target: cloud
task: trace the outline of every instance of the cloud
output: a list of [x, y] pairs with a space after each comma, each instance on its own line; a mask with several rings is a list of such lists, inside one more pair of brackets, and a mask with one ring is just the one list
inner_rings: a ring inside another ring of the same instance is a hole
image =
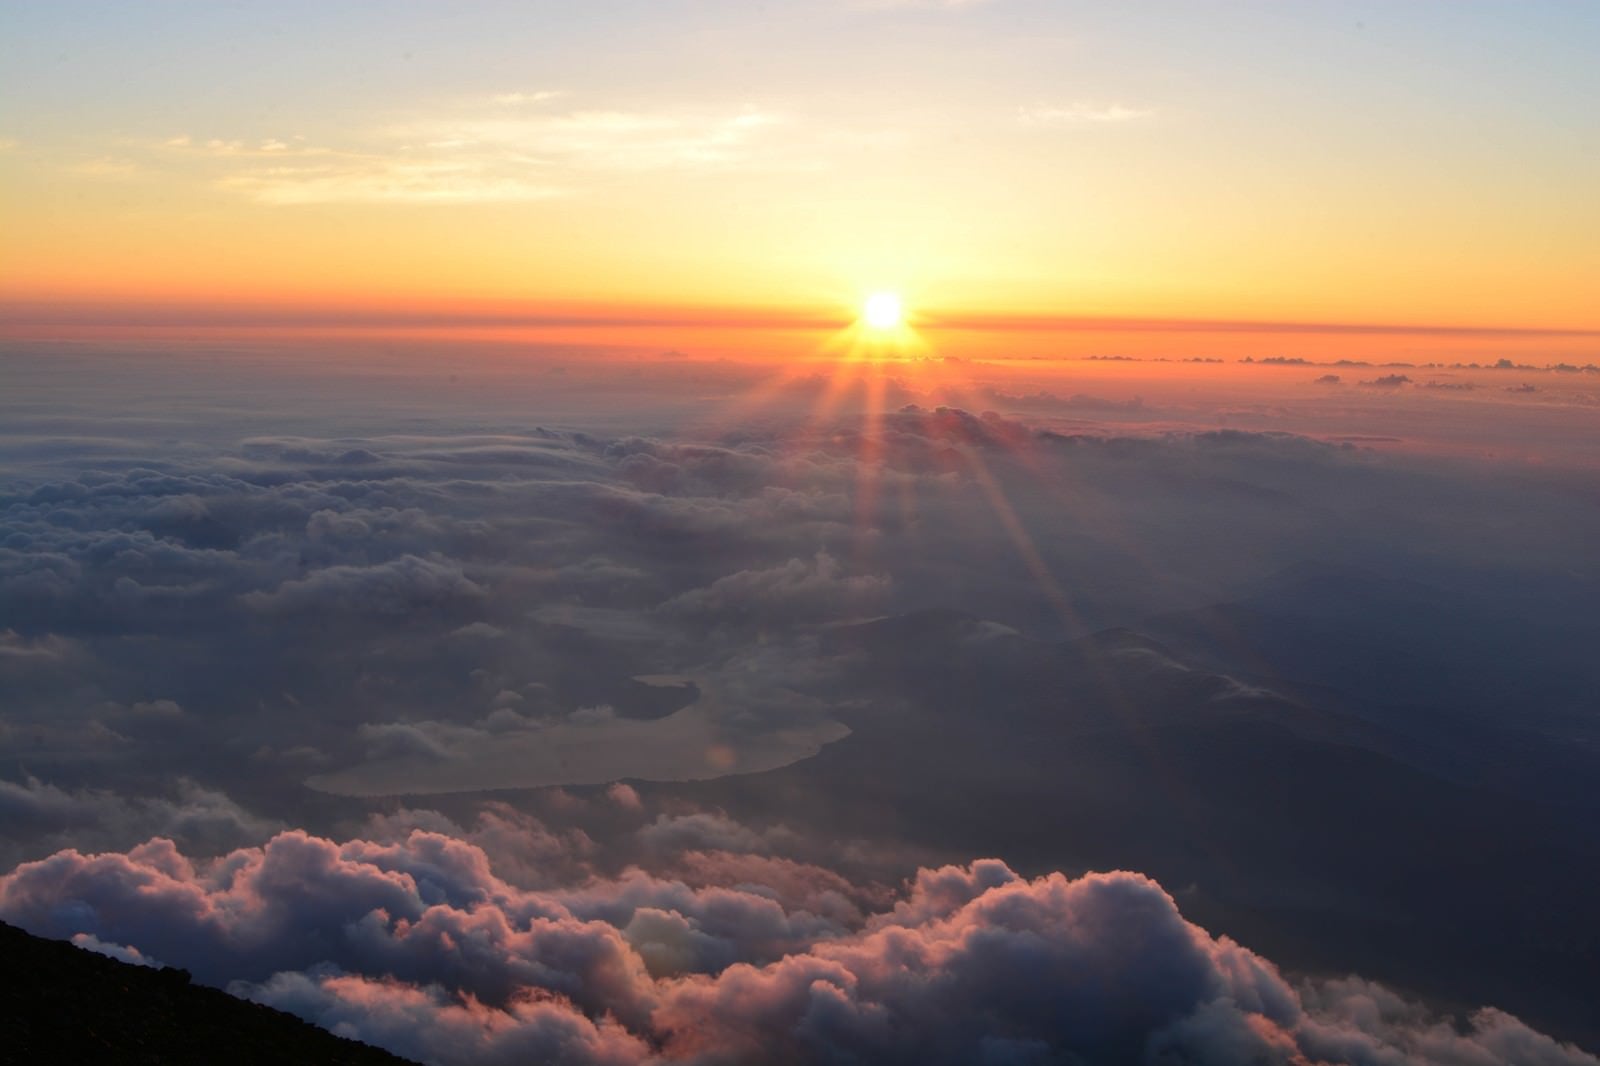
[[[636, 835], [647, 847], [666, 854], [705, 848], [738, 853], [765, 853], [771, 851], [772, 843], [768, 833], [759, 833], [718, 812], [698, 811], [690, 814], [672, 815], [662, 814], [652, 823], [640, 829]], [[780, 830], [779, 837], [786, 835]]]
[[503, 802], [490, 802], [480, 805], [473, 820], [465, 826], [434, 810], [404, 808], [390, 813], [371, 815], [363, 829], [369, 838], [389, 844], [405, 844], [413, 832], [420, 830], [459, 840], [482, 850], [491, 861], [496, 874], [519, 888], [545, 888], [588, 881], [597, 874], [592, 862], [600, 848], [581, 828], [552, 829], [538, 819]]
[[993, 403], [1008, 410], [1046, 410], [1053, 409], [1102, 413], [1140, 413], [1145, 411], [1145, 404], [1141, 397], [1135, 396], [1124, 399], [1110, 398], [1080, 393], [1064, 397], [1042, 390], [1029, 394], [1010, 394], [989, 388], [980, 394], [985, 401]]
[[244, 195], [263, 204], [282, 206], [335, 203], [408, 204], [455, 204], [537, 202], [563, 196], [565, 188], [519, 175], [495, 173], [487, 161], [386, 159], [378, 156], [335, 164], [295, 167], [274, 167], [269, 170], [232, 175], [219, 180], [221, 187]]
[[1043, 128], [1087, 127], [1123, 124], [1151, 117], [1155, 114], [1153, 109], [1116, 103], [1074, 102], [1065, 104], [1042, 104], [1019, 107], [1017, 111], [1017, 121], [1024, 126]]
[[955, 10], [985, 6], [996, 0], [855, 0], [856, 5], [868, 9]]
[[559, 90], [540, 90], [526, 92], [516, 91], [494, 94], [490, 98], [493, 103], [503, 106], [512, 106], [535, 105], [543, 104], [562, 97], [565, 93]]
[[419, 829], [397, 844], [355, 839], [339, 844], [294, 831], [207, 864], [194, 864], [165, 840], [94, 857], [67, 850], [0, 878], [0, 915], [35, 932], [156, 955], [206, 981], [405, 1055], [443, 1063], [501, 1062], [529, 1053], [571, 1063], [875, 1062], [942, 1063], [1038, 1061], [1215, 1062], [1354, 1061], [1451, 1064], [1484, 1061], [1593, 1066], [1595, 1058], [1543, 1036], [1501, 1011], [1479, 1011], [1463, 1029], [1376, 985], [1354, 979], [1290, 984], [1268, 960], [1184, 920], [1171, 897], [1149, 878], [1126, 872], [1024, 879], [994, 860], [921, 871], [891, 908], [850, 927], [742, 888], [695, 888], [633, 872], [555, 893], [516, 889], [494, 875], [481, 849]]
[[52, 634], [28, 638], [11, 629], [0, 630], [0, 668], [19, 673], [31, 666], [62, 663], [80, 650], [70, 641]]
[[717, 171], [754, 165], [775, 157], [765, 132], [785, 121], [777, 114], [751, 106], [717, 111], [576, 109], [558, 113], [543, 107], [562, 93], [500, 93], [473, 107], [401, 121], [340, 146], [311, 145], [298, 138], [216, 139], [200, 142], [186, 136], [167, 139], [157, 149], [228, 166], [215, 179], [220, 186], [265, 204], [285, 206], [325, 203], [452, 204], [537, 201], [579, 193], [593, 172]]
[[[284, 349], [269, 359], [175, 355], [127, 380], [123, 363], [60, 351], [15, 373], [65, 396], [60, 408], [7, 404], [0, 443], [0, 757], [21, 769], [1, 791], [8, 863], [69, 849], [120, 852], [165, 835], [203, 878], [212, 858], [294, 825], [309, 837], [403, 848], [414, 829], [479, 848], [508, 887], [612, 929], [656, 984], [815, 955], [896, 909], [883, 890], [917, 866], [997, 849], [1027, 871], [1134, 865], [1183, 884], [1186, 911], [1320, 915], [1285, 935], [1285, 964], [1357, 968], [1459, 1003], [1504, 980], [1501, 1004], [1582, 1033], [1585, 992], [1538, 945], [1587, 942], [1592, 911], [1536, 870], [1577, 870], [1592, 854], [1581, 697], [1592, 689], [1594, 540], [1586, 484], [1550, 442], [1587, 428], [1486, 385], [1468, 401], [1427, 390], [1323, 390], [1303, 371], [1237, 367], [1249, 394], [1219, 407], [1201, 376], [1180, 386], [1095, 365], [1092, 388], [1018, 369], [973, 366], [970, 390], [910, 376], [889, 392], [916, 406], [864, 418], [853, 396], [819, 417], [827, 385], [698, 361], [482, 353], [450, 361], [400, 348], [373, 364]], [[1344, 805], [1374, 799], [1331, 771], [1294, 828], [1305, 846], [1251, 849], [1233, 829], [1276, 824], [1287, 803], [1265, 766], [1311, 780], [1319, 760], [1362, 759], [1410, 774], [1404, 815], [1352, 835]], [[1471, 809], [1473, 849], [1514, 848], [1518, 861], [1434, 887], [1361, 857], [1424, 831], [1440, 856]], [[1129, 721], [1169, 725], [1240, 727], [1240, 738], [1166, 747], [1195, 771], [1175, 799], [1139, 748], [1094, 758]], [[390, 979], [421, 992], [406, 1010], [434, 1012], [433, 968], [370, 956], [328, 955], [358, 991]], [[1463, 427], [1475, 443], [1548, 458], [1536, 480], [1496, 462], [1440, 463], [1421, 453]], [[1491, 909], [1508, 916], [1446, 963], [1429, 952], [1428, 937]], [[1110, 625], [1181, 636], [1157, 653], [1124, 634], [1086, 653], [1074, 641]], [[1369, 570], [1281, 592], [1274, 574], [1312, 563]], [[438, 985], [470, 994], [504, 1026], [506, 979]], [[1197, 850], [1170, 813], [1230, 810]], [[721, 421], [727, 399], [768, 384], [758, 414]], [[1495, 781], [1494, 805], [1472, 807], [1452, 788], [1463, 779]], [[911, 924], [945, 921], [989, 867]], [[1551, 376], [1536, 399], [1593, 387], [1582, 375]], [[394, 793], [439, 795], [437, 813], [395, 808]], [[154, 944], [104, 928], [93, 935], [174, 961]], [[1435, 589], [1444, 608], [1394, 595], [1408, 581]], [[320, 956], [288, 970], [321, 996]], [[477, 813], [486, 788], [508, 788], [492, 817]], [[1110, 832], [1136, 808], [1151, 831]], [[1269, 924], [1246, 917], [1224, 928], [1251, 937]], [[285, 371], [315, 365], [316, 389]], [[1214, 772], [1235, 754], [1250, 772]]]
[[166, 717], [174, 717], [183, 714], [183, 708], [175, 701], [168, 699], [158, 699], [147, 701], [140, 701], [133, 704], [129, 709], [129, 713], [141, 716]]
[[272, 590], [247, 593], [241, 600], [249, 607], [270, 612], [327, 611], [391, 614], [422, 608], [443, 608], [468, 603], [484, 596], [484, 589], [464, 576], [460, 568], [445, 561], [424, 559], [408, 554], [392, 561], [370, 567], [336, 566], [323, 569], [305, 578], [289, 581]]
[[72, 174], [101, 180], [118, 181], [134, 179], [151, 173], [148, 168], [135, 160], [108, 156], [73, 164], [68, 168]]
[[642, 803], [638, 792], [633, 788], [625, 783], [617, 782], [609, 786], [606, 791], [607, 798], [620, 809], [630, 811], [638, 811], [642, 809]]
[[137, 949], [122, 945], [105, 943], [88, 933], [79, 933], [70, 938], [71, 943], [81, 948], [133, 965], [161, 968], [163, 964], [142, 954]]
[[743, 624], [755, 620], [786, 625], [863, 613], [883, 604], [889, 591], [889, 578], [879, 575], [844, 576], [841, 564], [824, 550], [809, 561], [794, 558], [775, 568], [743, 571], [722, 577], [707, 587], [686, 592], [662, 605], [662, 610], [675, 615], [730, 624]]
[[465, 726], [434, 721], [372, 723], [360, 729], [369, 746], [362, 762], [307, 778], [310, 787], [340, 796], [422, 795], [498, 789], [600, 784], [621, 780], [684, 781], [771, 770], [815, 755], [822, 747], [848, 735], [849, 729], [829, 716], [829, 707], [764, 679], [743, 684], [706, 676], [695, 678], [699, 698], [667, 716], [641, 719], [619, 716], [607, 705], [579, 708], [558, 720], [506, 722], [504, 708], [479, 725]]
[[125, 796], [106, 789], [65, 789], [27, 774], [21, 782], [0, 780], [0, 813], [11, 828], [0, 856], [12, 863], [70, 843], [86, 847], [124, 847], [155, 834], [175, 839], [202, 854], [212, 854], [264, 839], [283, 828], [282, 823], [253, 815], [224, 793], [181, 777], [165, 795]]
[[342, 1035], [358, 1034], [361, 1040], [431, 1063], [470, 1063], [476, 1066], [516, 1066], [531, 1062], [571, 1064], [575, 1066], [634, 1066], [651, 1060], [648, 1046], [610, 1018], [591, 1020], [557, 997], [531, 996], [496, 1010], [470, 997], [456, 997], [436, 985], [419, 986], [352, 975], [281, 973], [259, 986], [237, 989], [248, 998], [294, 1013]]
[[788, 910], [806, 910], [848, 929], [862, 926], [868, 909], [892, 902], [892, 890], [876, 882], [856, 883], [825, 867], [788, 858], [760, 853], [766, 850], [767, 840], [758, 838], [757, 851], [686, 850], [672, 856], [658, 872], [694, 887], [717, 885], [772, 898]]

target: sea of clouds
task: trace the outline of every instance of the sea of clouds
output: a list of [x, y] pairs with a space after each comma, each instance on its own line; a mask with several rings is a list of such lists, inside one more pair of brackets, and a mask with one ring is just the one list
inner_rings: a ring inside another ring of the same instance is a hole
[[[1384, 616], [1366, 624], [1409, 667], [1348, 680], [1349, 707], [1372, 720], [1376, 690], [1421, 692], [1459, 718], [1462, 750], [1412, 752], [1399, 741], [1382, 742], [1427, 774], [1490, 775], [1486, 733], [1518, 701], [1515, 739], [1539, 771], [1513, 781], [1524, 818], [1576, 824], [1594, 770], [1585, 605], [1600, 587], [1600, 516], [1581, 418], [1593, 399], [1571, 390], [1542, 408], [1526, 395], [1421, 389], [1334, 400], [1300, 370], [1291, 389], [1195, 394], [1098, 379], [1045, 392], [1036, 382], [969, 368], [934, 385], [909, 372], [875, 383], [728, 365], [561, 354], [429, 361], [415, 353], [15, 351], [0, 364], [0, 918], [96, 949], [188, 968], [201, 980], [427, 1062], [1595, 1062], [1495, 1009], [1349, 976], [1295, 976], [1219, 933], [1186, 921], [1168, 889], [1138, 872], [1034, 869], [941, 847], [938, 825], [884, 811], [841, 834], [811, 822], [804, 795], [777, 797], [758, 815], [684, 790], [690, 783], [772, 776], [852, 741], [911, 654], [868, 649], [851, 626], [957, 608], [983, 627], [959, 640], [1081, 640], [1114, 626], [1182, 633], [1187, 613], [1243, 599], [1316, 620], [1319, 658], [1296, 661], [1302, 682], [1361, 672], [1338, 643], [1355, 631], [1328, 585], [1281, 576], [1314, 571], [1381, 592]], [[1116, 662], [1152, 672], [1205, 666], [1218, 674], [1202, 699], [1229, 705], [1262, 697], [1238, 663], [1182, 666], [1121, 647]], [[1537, 454], [1462, 452], [1477, 420], [1495, 450], [1519, 428]], [[1380, 722], [1415, 748], [1437, 734], [1419, 717]], [[885, 768], [912, 796], [941, 782]], [[1430, 615], [1401, 581], [1444, 591]], [[1497, 667], [1481, 652], [1489, 641], [1513, 659]], [[976, 809], [1016, 799], [975, 794]]]

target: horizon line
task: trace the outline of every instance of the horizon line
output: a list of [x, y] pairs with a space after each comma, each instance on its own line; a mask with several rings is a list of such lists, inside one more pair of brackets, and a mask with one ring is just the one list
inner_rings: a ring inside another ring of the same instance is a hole
[[[295, 304], [83, 301], [57, 300], [0, 300], [0, 327], [259, 328], [393, 328], [397, 329], [478, 328], [692, 328], [696, 329], [843, 330], [857, 321], [847, 313], [781, 307], [640, 306], [628, 311], [611, 304], [566, 304], [543, 310], [499, 310], [467, 311], [396, 309], [368, 304], [342, 308]], [[1257, 333], [1350, 335], [1507, 336], [1600, 336], [1600, 328], [1323, 321], [1050, 313], [957, 311], [909, 315], [911, 328], [932, 331], [1008, 332]]]

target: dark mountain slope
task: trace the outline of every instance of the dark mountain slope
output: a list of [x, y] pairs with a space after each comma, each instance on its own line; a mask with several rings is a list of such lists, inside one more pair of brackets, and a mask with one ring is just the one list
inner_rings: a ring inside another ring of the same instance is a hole
[[213, 1066], [218, 1063], [242, 1066], [294, 1063], [314, 1066], [404, 1066], [408, 1061], [369, 1045], [339, 1037], [284, 1012], [242, 1000], [217, 989], [191, 984], [186, 971], [130, 965], [63, 942], [35, 937], [11, 925], [0, 922], [0, 1057], [17, 1064], [149, 1064], [153, 1066]]

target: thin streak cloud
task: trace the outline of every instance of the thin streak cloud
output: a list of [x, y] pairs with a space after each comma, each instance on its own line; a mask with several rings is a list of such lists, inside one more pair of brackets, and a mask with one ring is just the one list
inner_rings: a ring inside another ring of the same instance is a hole
[[559, 113], [520, 110], [559, 97], [559, 92], [503, 93], [492, 98], [492, 112], [478, 107], [463, 116], [417, 118], [392, 125], [348, 146], [312, 145], [299, 138], [197, 138], [182, 134], [163, 141], [160, 149], [235, 165], [214, 179], [218, 186], [263, 204], [374, 203], [456, 204], [536, 201], [579, 192], [586, 175], [596, 172], [713, 171], [768, 165], [774, 159], [767, 131], [785, 121], [776, 114], [753, 107], [717, 112], [582, 109]]
[[1069, 104], [1024, 106], [1017, 109], [1017, 121], [1026, 127], [1059, 128], [1122, 124], [1149, 118], [1156, 113], [1154, 109], [1117, 103], [1074, 102]]

